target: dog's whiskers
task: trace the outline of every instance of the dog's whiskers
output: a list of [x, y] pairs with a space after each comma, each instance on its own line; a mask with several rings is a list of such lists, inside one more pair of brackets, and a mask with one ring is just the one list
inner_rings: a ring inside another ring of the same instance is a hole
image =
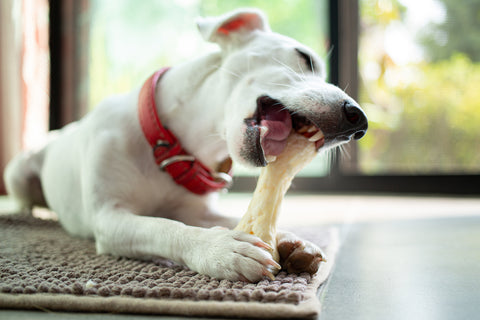
[[284, 84], [280, 83], [269, 82], [268, 84], [274, 85], [277, 86], [281, 86], [293, 89], [296, 89], [296, 87], [288, 84]]
[[297, 76], [300, 81], [305, 81], [304, 77], [303, 77], [297, 72], [292, 68], [286, 64], [282, 62], [274, 57], [272, 57], [273, 60], [290, 71], [295, 75]]
[[313, 76], [316, 76], [315, 70], [314, 68], [313, 61], [311, 56], [309, 56], [310, 69], [311, 69]]
[[346, 145], [340, 145], [335, 148], [339, 151], [337, 152], [338, 156], [343, 157], [341, 158], [346, 158], [347, 160], [351, 159], [351, 155]]
[[238, 78], [241, 78], [241, 75], [238, 74], [222, 66], [218, 66], [217, 69], [225, 71], [230, 74]]
[[332, 45], [326, 55], [326, 60], [330, 60], [329, 59], [334, 49], [334, 46]]
[[306, 76], [303, 69], [300, 64], [300, 62], [301, 61], [297, 60], [297, 64], [300, 70], [303, 77], [302, 76], [302, 80], [304, 80], [305, 82]]
[[332, 151], [335, 149], [329, 149], [325, 151], [324, 151], [323, 155], [326, 166], [327, 171], [330, 172], [332, 168], [332, 164], [334, 163], [335, 159], [335, 152]]
[[350, 150], [348, 149], [344, 146], [342, 146], [344, 156], [346, 156], [349, 161], [352, 157], [351, 153], [350, 155]]
[[212, 134], [205, 135], [205, 137], [210, 138], [225, 138], [223, 137], [225, 136], [220, 133], [210, 133]]

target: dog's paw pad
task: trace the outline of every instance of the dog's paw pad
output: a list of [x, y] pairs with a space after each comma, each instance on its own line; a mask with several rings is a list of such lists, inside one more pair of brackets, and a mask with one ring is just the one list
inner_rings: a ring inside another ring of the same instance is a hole
[[294, 241], [285, 241], [278, 244], [278, 249], [280, 257], [280, 262], [284, 270], [285, 270], [289, 273], [299, 273], [306, 272], [310, 274], [314, 274], [318, 271], [321, 262], [326, 260], [325, 256], [320, 249], [313, 245], [304, 242], [300, 240]]

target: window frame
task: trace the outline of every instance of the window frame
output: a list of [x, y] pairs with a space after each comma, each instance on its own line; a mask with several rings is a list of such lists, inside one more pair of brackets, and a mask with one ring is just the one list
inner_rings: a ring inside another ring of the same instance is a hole
[[[374, 175], [350, 174], [344, 173], [344, 169], [350, 166], [335, 156], [331, 173], [328, 177], [307, 183], [318, 191], [355, 192], [375, 192], [396, 193], [471, 195], [480, 195], [480, 175], [462, 174], [436, 174], [414, 175], [398, 175], [394, 174], [384, 175]], [[348, 84], [349, 93], [353, 98], [358, 98], [358, 63], [359, 15], [359, 1], [339, 0], [329, 0], [330, 14], [330, 33], [333, 49], [330, 59], [331, 68], [330, 73], [330, 82], [343, 88]], [[352, 142], [353, 149], [348, 152], [355, 163], [357, 158], [356, 142]]]
[[88, 91], [87, 82], [89, 57], [88, 52], [89, 14], [90, 0], [49, 0], [49, 21], [50, 71], [50, 95], [49, 130], [56, 130], [73, 121], [77, 120], [87, 113], [88, 107], [87, 103]]
[[[480, 195], [480, 175], [458, 174], [399, 175], [395, 174], [382, 175], [346, 174], [347, 168], [351, 171], [355, 171], [357, 160], [357, 141], [352, 141], [347, 146], [349, 159], [333, 156], [329, 175], [325, 177], [296, 177], [289, 192], [300, 193], [374, 193], [397, 194], [434, 195], [476, 196]], [[329, 32], [331, 51], [329, 58], [330, 69], [329, 74], [329, 82], [346, 89], [347, 93], [355, 99], [358, 97], [359, 84], [358, 79], [358, 50], [359, 28], [359, 2], [348, 0], [329, 0]], [[256, 179], [249, 177], [235, 177], [233, 191], [248, 192], [254, 189], [256, 184]]]
[[[88, 50], [85, 36], [88, 31], [88, 20], [89, 0], [50, 0], [51, 99], [50, 118], [50, 129], [56, 129], [86, 114], [85, 92], [83, 84], [86, 79]], [[298, 177], [294, 180], [291, 191], [296, 192], [321, 193], [374, 193], [432, 195], [434, 194], [480, 196], [480, 174], [382, 175], [349, 174], [345, 172], [354, 172], [357, 161], [357, 143], [353, 141], [347, 145], [349, 159], [333, 156], [329, 175], [325, 177]], [[359, 2], [348, 0], [329, 0], [329, 32], [331, 52], [329, 57], [330, 69], [329, 82], [346, 89], [347, 93], [355, 99], [358, 97], [358, 50], [359, 28]], [[256, 177], [235, 177], [231, 192], [250, 192], [256, 187]]]

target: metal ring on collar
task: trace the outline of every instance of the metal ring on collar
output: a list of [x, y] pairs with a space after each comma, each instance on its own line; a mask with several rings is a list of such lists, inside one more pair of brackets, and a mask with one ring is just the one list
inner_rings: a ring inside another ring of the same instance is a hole
[[161, 170], [165, 170], [166, 167], [174, 163], [181, 161], [191, 161], [191, 162], [195, 161], [195, 157], [190, 155], [175, 155], [177, 156], [173, 156], [162, 161], [159, 166]]
[[155, 154], [156, 149], [160, 147], [169, 147], [170, 145], [170, 143], [169, 142], [165, 140], [162, 140], [158, 139], [154, 147], [153, 148], [153, 153]]
[[230, 188], [233, 182], [232, 176], [226, 173], [222, 172], [215, 172], [211, 174], [216, 180], [220, 180], [222, 182], [226, 184], [225, 188]]

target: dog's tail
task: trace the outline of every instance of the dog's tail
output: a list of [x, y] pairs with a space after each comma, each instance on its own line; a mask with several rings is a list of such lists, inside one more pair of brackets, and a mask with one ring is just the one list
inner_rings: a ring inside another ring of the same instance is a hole
[[16, 202], [20, 210], [31, 210], [35, 206], [47, 207], [41, 184], [40, 175], [43, 159], [44, 149], [36, 152], [23, 152], [14, 157], [5, 168], [4, 177], [7, 192]]

